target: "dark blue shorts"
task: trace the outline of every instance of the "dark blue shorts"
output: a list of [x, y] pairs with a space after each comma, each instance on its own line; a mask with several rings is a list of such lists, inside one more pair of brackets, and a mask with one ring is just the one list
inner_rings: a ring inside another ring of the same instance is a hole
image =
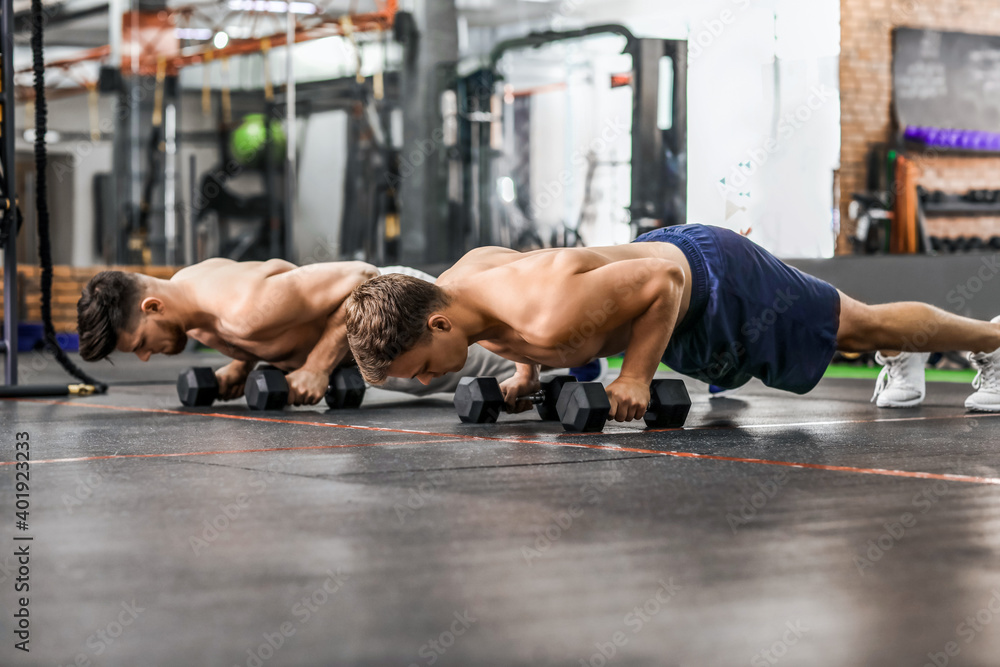
[[668, 242], [680, 248], [689, 262], [693, 280], [690, 305], [686, 316], [676, 329], [662, 358], [662, 362], [677, 372], [726, 388], [736, 388], [756, 376], [768, 386], [801, 394], [808, 392], [818, 383], [834, 355], [840, 318], [840, 295], [833, 286], [785, 264], [751, 241], [736, 233], [722, 228], [695, 224], [689, 224], [654, 230], [637, 238], [635, 242]]

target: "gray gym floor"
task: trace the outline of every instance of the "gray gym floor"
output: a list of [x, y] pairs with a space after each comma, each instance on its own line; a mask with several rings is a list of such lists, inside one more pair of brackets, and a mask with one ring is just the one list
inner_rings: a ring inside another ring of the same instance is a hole
[[[610, 425], [603, 434], [570, 435], [528, 413], [485, 426], [460, 425], [447, 397], [423, 399], [371, 390], [362, 409], [340, 414], [316, 408], [250, 414], [240, 401], [197, 411], [181, 409], [172, 382], [182, 366], [222, 362], [214, 355], [184, 355], [144, 365], [130, 358], [90, 367], [105, 380], [130, 382], [97, 397], [0, 401], [5, 446], [0, 457], [0, 598], [4, 612], [0, 665], [180, 665], [184, 666], [475, 665], [986, 665], [1000, 665], [1000, 417], [967, 415], [962, 405], [968, 385], [932, 384], [923, 408], [883, 411], [870, 405], [871, 380], [826, 380], [802, 398], [753, 385], [731, 399], [708, 401], [704, 385], [689, 383], [694, 405], [685, 430], [648, 432], [639, 425]], [[15, 535], [30, 537], [30, 654], [14, 650]], [[15, 531], [13, 444], [16, 432], [31, 434], [30, 529]], [[56, 365], [28, 355], [20, 360], [30, 382], [64, 381]]]

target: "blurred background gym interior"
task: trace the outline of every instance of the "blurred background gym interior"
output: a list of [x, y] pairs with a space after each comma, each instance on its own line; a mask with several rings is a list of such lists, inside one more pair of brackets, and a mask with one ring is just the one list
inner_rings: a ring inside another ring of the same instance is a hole
[[[336, 381], [318, 406], [286, 407], [273, 385], [233, 402], [213, 401], [213, 372], [230, 360], [192, 340], [180, 355], [84, 363], [79, 356], [76, 303], [89, 279], [108, 267], [164, 278], [212, 257], [252, 262], [278, 257], [299, 265], [348, 260], [410, 267], [436, 276], [474, 247], [493, 245], [521, 250], [622, 244], [659, 227], [701, 222], [737, 231], [786, 262], [869, 304], [914, 299], [985, 321], [1000, 313], [1000, 0], [0, 0], [0, 202], [3, 207], [3, 385], [0, 389], [0, 665], [120, 666], [543, 665], [547, 666], [1000, 665], [1000, 415], [963, 409], [976, 373], [963, 349], [921, 358], [927, 389], [916, 406], [892, 411], [870, 401], [882, 369], [874, 354], [837, 355], [815, 390], [799, 397], [752, 382], [730, 396], [661, 366], [656, 378], [673, 381], [664, 420], [585, 428], [539, 419], [539, 411], [500, 415], [495, 423], [466, 423], [488, 403], [445, 393], [418, 396]], [[595, 364], [590, 378], [609, 384], [622, 363]]]

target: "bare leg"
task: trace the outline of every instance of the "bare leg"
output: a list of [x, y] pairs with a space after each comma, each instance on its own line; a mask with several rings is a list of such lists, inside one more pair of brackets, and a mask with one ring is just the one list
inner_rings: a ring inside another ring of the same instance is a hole
[[974, 352], [992, 352], [1000, 347], [1000, 325], [958, 316], [930, 305], [917, 302], [902, 302], [879, 305], [866, 305], [841, 293], [841, 316], [838, 334], [838, 350], [855, 352], [873, 351], [882, 349], [915, 352], [945, 352], [955, 350], [968, 350]]

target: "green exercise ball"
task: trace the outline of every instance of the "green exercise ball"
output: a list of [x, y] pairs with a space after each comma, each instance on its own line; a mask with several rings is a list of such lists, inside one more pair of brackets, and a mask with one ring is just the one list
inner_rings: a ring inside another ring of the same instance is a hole
[[[230, 142], [231, 149], [234, 159], [243, 166], [255, 166], [262, 165], [265, 159], [264, 148], [267, 140], [264, 114], [249, 114], [244, 117], [240, 126], [233, 131]], [[286, 136], [280, 121], [271, 119], [270, 123], [272, 138], [272, 153], [276, 164], [280, 164], [284, 159], [286, 148]]]

